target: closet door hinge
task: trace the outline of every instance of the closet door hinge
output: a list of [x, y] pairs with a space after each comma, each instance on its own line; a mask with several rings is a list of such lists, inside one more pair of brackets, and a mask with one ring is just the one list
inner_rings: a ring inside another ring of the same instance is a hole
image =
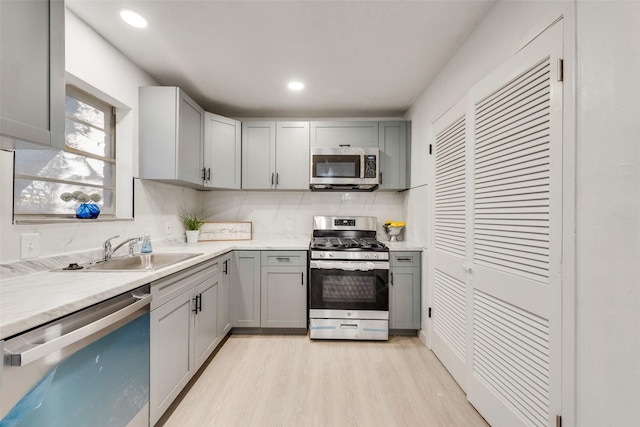
[[558, 58], [557, 63], [557, 81], [562, 82], [564, 79], [564, 62], [562, 58]]
[[557, 415], [556, 418], [556, 427], [562, 427], [562, 420], [561, 415]]

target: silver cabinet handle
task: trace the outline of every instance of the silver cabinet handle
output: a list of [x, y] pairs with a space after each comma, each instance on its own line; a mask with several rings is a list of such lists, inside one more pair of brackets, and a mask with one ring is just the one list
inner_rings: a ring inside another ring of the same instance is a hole
[[272, 173], [271, 176], [271, 184], [273, 187], [274, 183], [274, 175], [276, 174]]
[[301, 286], [304, 286], [304, 272], [302, 272], [301, 275]]
[[149, 305], [151, 301], [151, 294], [146, 294], [142, 296], [133, 296], [138, 300], [133, 303], [90, 324], [83, 326], [68, 333], [22, 352], [10, 355], [10, 366], [24, 366], [32, 362], [71, 345], [100, 331], [126, 318], [142, 308]]
[[291, 259], [288, 257], [277, 257], [276, 259], [280, 262], [290, 262]]
[[276, 173], [276, 180], [275, 178], [276, 187], [279, 183], [279, 173]]
[[412, 261], [412, 258], [397, 258], [396, 260], [399, 262], [408, 262]]

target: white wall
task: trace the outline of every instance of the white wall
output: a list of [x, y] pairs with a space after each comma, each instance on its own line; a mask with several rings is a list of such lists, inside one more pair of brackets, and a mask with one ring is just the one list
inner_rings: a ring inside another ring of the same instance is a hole
[[8, 262], [20, 259], [20, 235], [27, 233], [40, 233], [40, 256], [44, 256], [100, 248], [103, 241], [108, 237], [119, 234], [122, 238], [139, 235], [147, 231], [151, 233], [152, 239], [168, 237], [164, 233], [164, 225], [167, 220], [173, 222], [173, 236], [183, 234], [178, 218], [178, 208], [199, 209], [201, 197], [197, 191], [161, 184], [136, 180], [135, 187], [135, 207], [133, 205], [134, 178], [137, 174], [137, 148], [138, 134], [137, 125], [138, 85], [153, 85], [157, 83], [71, 13], [66, 11], [66, 68], [68, 81], [101, 96], [105, 96], [118, 107], [117, 122], [117, 156], [118, 162], [117, 181], [117, 215], [122, 218], [131, 218], [133, 207], [135, 211], [135, 220], [111, 222], [93, 222], [81, 223], [14, 225], [12, 221], [12, 182], [13, 178], [12, 161], [13, 153], [0, 151], [0, 188], [2, 192], [0, 203], [0, 262]]
[[576, 196], [577, 228], [576, 232], [577, 326], [577, 426], [640, 426], [640, 272], [640, 3], [633, 1], [578, 1], [576, 14], [578, 59], [577, 68], [577, 146], [576, 161], [577, 177]]

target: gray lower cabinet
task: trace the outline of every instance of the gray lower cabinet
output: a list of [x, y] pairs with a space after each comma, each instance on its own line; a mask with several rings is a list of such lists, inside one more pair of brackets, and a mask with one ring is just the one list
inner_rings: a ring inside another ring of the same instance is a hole
[[241, 189], [241, 122], [205, 111], [204, 128], [204, 186], [213, 189]]
[[204, 184], [203, 171], [204, 110], [180, 88], [165, 86], [139, 87], [139, 170], [140, 178], [147, 179], [196, 188], [202, 188]]
[[287, 122], [257, 121], [255, 122], [243, 122], [242, 127], [242, 188], [253, 190], [308, 190], [309, 186], [309, 122]]
[[64, 148], [65, 112], [65, 60], [64, 56], [65, 30], [65, 6], [63, 0], [33, 0], [29, 1], [0, 1], [0, 148]]
[[307, 328], [307, 263], [306, 252], [296, 251], [262, 251], [261, 281], [261, 328]]
[[231, 287], [231, 322], [233, 327], [260, 327], [260, 273], [261, 262], [260, 251], [234, 251], [232, 267], [232, 275], [233, 279]]
[[421, 256], [421, 252], [390, 252], [390, 294], [389, 292], [390, 313], [389, 328], [398, 330], [403, 329], [419, 330], [421, 326], [420, 313], [421, 289], [421, 266], [420, 262]]
[[218, 308], [217, 331], [218, 340], [221, 341], [231, 330], [230, 292], [231, 276], [231, 267], [232, 255], [228, 254], [221, 257], [221, 262], [222, 274], [218, 291]]
[[310, 124], [311, 134], [310, 143], [311, 147], [337, 147], [341, 146], [362, 147], [379, 147], [378, 125], [378, 121], [317, 121]]
[[220, 285], [223, 281], [222, 258], [218, 257], [151, 283], [152, 298], [150, 320], [150, 419], [151, 425], [155, 424], [208, 357], [223, 337], [218, 334], [218, 308], [222, 297], [219, 292]]
[[408, 127], [410, 127], [410, 122], [402, 121], [386, 121], [384, 122], [379, 122], [379, 154], [380, 158], [379, 171], [379, 190], [403, 190], [409, 188], [410, 168], [410, 145], [408, 135]]

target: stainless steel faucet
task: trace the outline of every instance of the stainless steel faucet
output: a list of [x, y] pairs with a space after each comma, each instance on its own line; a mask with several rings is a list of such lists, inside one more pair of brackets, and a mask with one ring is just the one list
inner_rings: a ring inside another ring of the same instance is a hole
[[112, 237], [111, 237], [106, 240], [103, 245], [103, 261], [109, 260], [116, 251], [123, 246], [128, 243], [130, 244], [129, 249], [129, 254], [132, 255], [133, 253], [133, 245], [137, 242], [141, 241], [143, 237], [135, 237], [127, 239], [122, 242], [112, 249], [111, 240], [121, 236], [117, 235]]

